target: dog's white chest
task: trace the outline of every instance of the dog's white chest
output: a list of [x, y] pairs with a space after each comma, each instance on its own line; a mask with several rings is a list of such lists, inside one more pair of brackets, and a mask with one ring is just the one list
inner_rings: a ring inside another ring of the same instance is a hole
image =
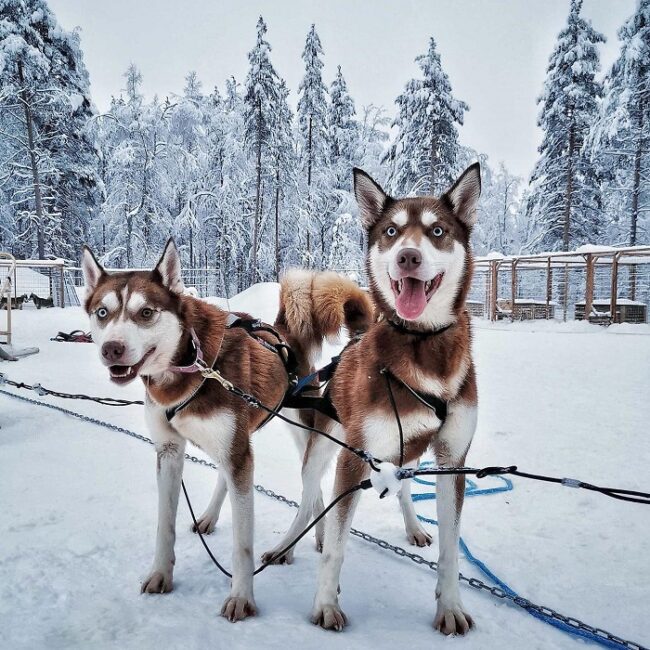
[[[363, 428], [365, 440], [365, 449], [378, 459], [388, 459], [399, 455], [400, 439], [398, 424], [394, 414], [391, 412], [386, 414], [366, 416]], [[406, 443], [413, 439], [429, 433], [433, 434], [441, 425], [441, 421], [431, 409], [419, 409], [413, 413], [400, 417], [404, 441]]]
[[235, 414], [229, 410], [222, 409], [205, 417], [198, 416], [182, 412], [175, 416], [171, 423], [174, 428], [180, 435], [194, 444], [218, 462], [223, 462], [229, 455], [235, 431]]

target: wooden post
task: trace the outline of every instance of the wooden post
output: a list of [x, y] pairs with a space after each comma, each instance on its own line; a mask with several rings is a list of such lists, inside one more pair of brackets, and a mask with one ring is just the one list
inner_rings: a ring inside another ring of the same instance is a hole
[[610, 312], [612, 323], [616, 322], [617, 297], [618, 289], [618, 265], [619, 253], [615, 253], [612, 259], [611, 282], [610, 308]]
[[60, 292], [61, 308], [65, 308], [65, 287], [64, 272], [65, 268], [63, 264], [60, 267]]
[[546, 278], [546, 319], [548, 320], [550, 317], [550, 303], [552, 299], [552, 277], [551, 260], [550, 255], [547, 259]]
[[585, 320], [589, 321], [593, 305], [594, 291], [594, 282], [595, 260], [592, 254], [587, 254], [586, 259], [586, 276], [585, 299], [585, 311], [584, 316]]
[[511, 263], [511, 321], [514, 321], [515, 317], [516, 295], [516, 287], [517, 273], [516, 269], [518, 260], [513, 259]]
[[568, 301], [568, 285], [569, 277], [568, 279], [569, 269], [568, 264], [565, 263], [564, 276], [563, 302], [563, 320], [565, 323], [567, 319]]
[[497, 302], [498, 292], [498, 271], [500, 262], [494, 260], [490, 263], [491, 273], [490, 300], [489, 308], [490, 310], [490, 321], [496, 321]]

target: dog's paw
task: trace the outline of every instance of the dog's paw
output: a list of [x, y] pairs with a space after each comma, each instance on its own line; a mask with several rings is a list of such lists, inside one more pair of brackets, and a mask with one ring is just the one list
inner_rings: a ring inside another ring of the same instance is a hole
[[257, 614], [257, 610], [255, 602], [252, 597], [250, 598], [230, 596], [224, 601], [221, 611], [221, 616], [232, 622], [240, 621]]
[[425, 530], [421, 526], [417, 526], [406, 530], [406, 534], [409, 544], [420, 547], [430, 546], [432, 542], [432, 536]]
[[466, 635], [474, 625], [474, 622], [470, 615], [464, 612], [461, 605], [450, 606], [442, 607], [439, 602], [433, 626], [444, 635]]
[[294, 550], [293, 548], [283, 555], [279, 557], [274, 557], [283, 549], [279, 548], [263, 553], [261, 557], [262, 563], [266, 564], [270, 563], [271, 564], [278, 565], [285, 564], [289, 565], [293, 563], [294, 557]]
[[311, 622], [315, 625], [318, 625], [324, 629], [342, 631], [347, 624], [347, 618], [341, 608], [336, 604], [327, 604], [329, 605], [315, 606], [310, 618]]
[[173, 588], [172, 574], [159, 571], [154, 571], [142, 582], [141, 589], [141, 593], [154, 594], [162, 594], [171, 592]]
[[206, 535], [211, 534], [215, 529], [218, 519], [209, 515], [205, 513], [198, 519], [196, 524], [193, 523], [191, 528], [192, 532], [196, 533], [200, 532], [201, 534]]

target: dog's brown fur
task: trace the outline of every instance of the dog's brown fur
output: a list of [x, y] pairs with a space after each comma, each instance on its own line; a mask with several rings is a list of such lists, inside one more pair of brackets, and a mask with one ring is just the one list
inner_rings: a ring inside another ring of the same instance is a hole
[[[278, 407], [288, 386], [287, 372], [279, 356], [262, 345], [240, 328], [226, 328], [227, 313], [217, 307], [183, 293], [179, 258], [174, 245], [170, 241], [156, 269], [149, 271], [106, 273], [87, 249], [84, 254], [84, 270], [88, 291], [85, 306], [97, 335], [94, 340], [129, 337], [124, 322], [141, 334], [163, 322], [162, 315], [180, 324], [180, 335], [167, 366], [154, 365], [156, 372], [146, 373], [146, 361], [141, 367], [140, 375], [147, 394], [147, 420], [156, 446], [159, 487], [159, 527], [154, 568], [141, 587], [145, 593], [164, 593], [172, 590], [174, 526], [185, 440], [189, 440], [200, 446], [220, 464], [222, 476], [210, 506], [199, 522], [199, 530], [210, 533], [228, 487], [233, 504], [234, 553], [232, 594], [223, 605], [222, 614], [233, 622], [256, 612], [252, 586], [252, 525], [253, 459], [250, 438], [268, 416], [264, 410], [253, 408], [215, 381], [206, 381], [193, 399], [167, 423], [163, 409], [182, 403], [198, 389], [203, 379], [199, 373], [183, 374], [163, 369], [169, 367], [190, 365], [194, 360], [190, 333], [192, 329], [200, 343], [205, 363], [216, 367], [228, 381], [268, 406]], [[297, 275], [289, 273], [283, 286], [282, 306], [275, 327], [297, 353], [300, 373], [309, 374], [323, 337], [334, 335], [344, 326], [353, 331], [366, 329], [372, 317], [372, 305], [369, 297], [352, 282], [334, 274], [311, 276], [310, 282], [321, 317], [305, 320], [299, 291], [292, 291], [292, 279]], [[220, 443], [219, 436], [224, 416], [234, 421], [229, 437]], [[258, 335], [271, 343], [277, 342], [273, 334], [261, 331]], [[108, 312], [100, 318], [96, 315], [100, 310]]]
[[[432, 393], [449, 404], [449, 415], [443, 424], [398, 381], [390, 384], [405, 434], [404, 463], [414, 463], [431, 446], [439, 465], [463, 466], [474, 430], [477, 401], [476, 377], [471, 354], [471, 327], [464, 305], [473, 272], [469, 238], [480, 187], [478, 165], [470, 167], [440, 200], [432, 197], [401, 199], [389, 198], [374, 181], [359, 171], [355, 177], [361, 188], [355, 187], [369, 239], [368, 271], [372, 296], [381, 316], [357, 343], [346, 349], [328, 388], [342, 426], [317, 413], [315, 426], [345, 438], [347, 443], [366, 450], [382, 460], [397, 464], [399, 457], [397, 428], [383, 369], [416, 390]], [[380, 286], [384, 266], [374, 267], [373, 253], [391, 252], [396, 240], [411, 251], [426, 239], [429, 247], [462, 260], [462, 268], [449, 266], [451, 280], [445, 280], [444, 309], [430, 317], [442, 319], [446, 327], [439, 335], [419, 336], [427, 330], [425, 325], [402, 320]], [[434, 625], [445, 634], [465, 633], [472, 626], [472, 619], [463, 610], [457, 590], [457, 545], [458, 523], [464, 495], [463, 476], [440, 476], [438, 481], [441, 546], [440, 577], [436, 594], [440, 599]], [[340, 502], [335, 511], [328, 517], [319, 584], [311, 620], [325, 628], [341, 630], [347, 621], [338, 604], [336, 590], [345, 542], [359, 492]], [[289, 332], [300, 346], [314, 346], [314, 334], [324, 327], [331, 315], [314, 289], [314, 277], [300, 285], [282, 285], [281, 297], [291, 296], [297, 324], [289, 323]], [[334, 493], [335, 497], [369, 476], [369, 465], [345, 450], [339, 454]], [[303, 479], [315, 471], [313, 457], [306, 453], [303, 466]], [[303, 501], [312, 502], [315, 494], [303, 485]], [[443, 230], [436, 235], [431, 234], [432, 223]], [[397, 329], [406, 325], [417, 333]], [[312, 447], [324, 443], [312, 439]], [[288, 309], [281, 302], [280, 313]], [[402, 511], [409, 510], [402, 499]]]

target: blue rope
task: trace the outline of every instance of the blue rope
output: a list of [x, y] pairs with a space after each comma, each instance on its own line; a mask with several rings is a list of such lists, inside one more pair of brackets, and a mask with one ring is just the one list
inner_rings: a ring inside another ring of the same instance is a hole
[[[626, 647], [621, 644], [601, 637], [587, 631], [578, 629], [570, 625], [557, 620], [547, 615], [532, 609], [526, 609], [528, 614], [564, 632], [610, 648], [620, 649]], [[477, 568], [485, 576], [510, 596], [518, 597], [517, 593], [497, 576], [492, 571], [485, 563], [473, 555], [463, 538], [459, 537], [459, 546], [466, 559]], [[469, 497], [486, 495], [512, 491], [514, 487], [511, 480], [501, 476], [494, 477], [501, 480], [502, 485], [490, 488], [479, 489], [473, 481], [466, 479], [465, 496]], [[436, 499], [436, 492], [426, 492], [412, 495], [412, 500], [416, 502]], [[414, 482], [424, 485], [435, 487], [435, 482], [416, 477]], [[418, 519], [426, 524], [438, 525], [437, 520], [418, 515]], [[426, 461], [420, 464], [421, 469], [435, 465], [431, 461]]]

